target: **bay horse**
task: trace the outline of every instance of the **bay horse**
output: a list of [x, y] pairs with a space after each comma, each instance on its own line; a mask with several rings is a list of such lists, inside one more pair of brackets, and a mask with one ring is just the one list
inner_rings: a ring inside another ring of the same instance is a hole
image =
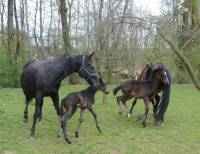
[[[144, 81], [146, 80], [150, 80], [150, 76], [152, 72], [152, 69], [150, 65], [148, 63], [142, 71], [140, 75], [137, 79], [138, 80]], [[123, 102], [123, 104], [127, 111], [128, 112], [127, 117], [130, 118], [130, 116], [132, 113], [132, 112], [137, 100], [137, 98], [135, 98], [133, 102], [130, 111], [127, 105], [126, 106], [126, 102]], [[156, 107], [160, 100], [160, 97], [157, 93], [155, 97], [156, 98], [156, 102], [155, 104], [154, 99], [149, 100], [152, 102], [154, 114], [155, 112], [157, 107]], [[120, 106], [120, 109], [119, 114], [122, 114], [122, 109]]]
[[[161, 97], [157, 94], [156, 93], [155, 98], [151, 97], [150, 98], [153, 106], [153, 110], [155, 122], [164, 124], [164, 115], [167, 109], [169, 102], [170, 97], [171, 83], [171, 75], [167, 68], [162, 64], [158, 64], [150, 65], [148, 63], [142, 71], [138, 79], [139, 80], [149, 80], [151, 74], [153, 70], [157, 68], [158, 67], [163, 67], [166, 73], [167, 77], [169, 81], [169, 84], [165, 84], [161, 82], [159, 88], [158, 87], [158, 92], [161, 92], [162, 90], [162, 97]], [[129, 118], [132, 113], [133, 109], [136, 104], [137, 100], [137, 98], [135, 98], [133, 102], [128, 116], [129, 116]]]
[[120, 88], [123, 94], [123, 95], [117, 97], [117, 101], [118, 105], [120, 105], [120, 101], [124, 104], [126, 101], [134, 97], [137, 98], [142, 98], [144, 101], [145, 107], [145, 111], [144, 113], [141, 121], [144, 127], [146, 127], [146, 120], [149, 109], [149, 103], [151, 99], [155, 97], [155, 96], [158, 92], [158, 88], [160, 87], [160, 83], [167, 84], [169, 84], [169, 80], [165, 71], [162, 65], [158, 66], [159, 67], [154, 68], [150, 76], [150, 79], [146, 81], [132, 80], [126, 82], [118, 86], [113, 90], [113, 94], [116, 95]]
[[[75, 134], [76, 137], [79, 137], [79, 132], [80, 126], [83, 121], [83, 115], [86, 108], [92, 115], [95, 121], [96, 127], [98, 130], [100, 134], [101, 132], [101, 130], [98, 123], [97, 116], [94, 110], [93, 109], [93, 105], [95, 102], [95, 95], [98, 90], [102, 91], [103, 93], [108, 94], [109, 92], [107, 89], [107, 85], [103, 82], [101, 78], [100, 79], [100, 86], [98, 87], [92, 85], [85, 89], [79, 92], [73, 92], [69, 94], [61, 101], [60, 108], [61, 112], [60, 119], [60, 125], [63, 130], [64, 136], [65, 139], [67, 143], [71, 144], [71, 142], [68, 138], [68, 135], [66, 127], [67, 124], [69, 119], [72, 117], [77, 110], [77, 108], [80, 108], [80, 115], [79, 122], [76, 129]], [[59, 129], [57, 137], [60, 137], [60, 131]]]
[[26, 105], [24, 111], [24, 119], [27, 120], [28, 118], [28, 106], [30, 101], [35, 97], [35, 112], [33, 118], [33, 122], [30, 135], [30, 139], [33, 139], [35, 135], [35, 128], [36, 122], [39, 117], [41, 121], [42, 115], [43, 97], [50, 96], [52, 100], [57, 113], [59, 119], [60, 112], [59, 105], [59, 97], [58, 93], [61, 83], [64, 78], [72, 73], [76, 72], [90, 84], [96, 87], [100, 87], [99, 78], [93, 66], [91, 61], [92, 59], [93, 53], [89, 54], [86, 54], [70, 56], [58, 56], [51, 58], [40, 60], [33, 60], [25, 64], [21, 77], [21, 86], [23, 90], [25, 97], [25, 103]]

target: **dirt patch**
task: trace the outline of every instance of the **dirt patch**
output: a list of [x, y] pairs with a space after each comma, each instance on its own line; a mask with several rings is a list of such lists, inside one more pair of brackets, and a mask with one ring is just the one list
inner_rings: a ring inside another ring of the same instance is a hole
[[17, 152], [11, 151], [6, 151], [1, 154], [19, 154]]

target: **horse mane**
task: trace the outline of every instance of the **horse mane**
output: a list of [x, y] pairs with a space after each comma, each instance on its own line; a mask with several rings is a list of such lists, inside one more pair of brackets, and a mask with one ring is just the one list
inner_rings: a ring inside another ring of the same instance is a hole
[[155, 119], [156, 121], [160, 121], [164, 122], [164, 115], [167, 110], [169, 103], [170, 98], [171, 84], [171, 75], [169, 71], [164, 67], [165, 72], [166, 70], [167, 77], [169, 81], [169, 84], [164, 84], [162, 88], [162, 97], [161, 101], [160, 101], [158, 106], [156, 110]]
[[23, 68], [27, 67], [28, 65], [36, 61], [36, 59], [34, 59], [30, 61], [25, 64]]
[[138, 79], [139, 80], [147, 80], [151, 78], [149, 77], [152, 71], [151, 65], [147, 64], [143, 69]]

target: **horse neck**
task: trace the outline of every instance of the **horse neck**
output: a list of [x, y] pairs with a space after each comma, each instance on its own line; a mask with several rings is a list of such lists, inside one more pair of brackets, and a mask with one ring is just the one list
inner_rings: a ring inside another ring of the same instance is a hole
[[148, 68], [146, 66], [142, 71], [142, 72], [139, 77], [138, 79], [141, 80], [146, 80], [147, 76], [147, 74]]
[[88, 96], [89, 95], [92, 97], [94, 97], [98, 90], [97, 88], [93, 86], [89, 86], [87, 89]]
[[78, 72], [79, 68], [77, 68], [76, 63], [76, 56], [66, 56], [65, 65], [66, 69], [65, 70], [66, 75], [72, 74], [73, 73]]
[[70, 66], [72, 65], [70, 56], [60, 56], [62, 57], [58, 57], [52, 60], [53, 65], [52, 70], [54, 75], [55, 73], [54, 80], [56, 82], [56, 86], [58, 83], [59, 85], [61, 81], [68, 75], [76, 71], [75, 67]]
[[152, 90], [156, 90], [158, 88], [160, 81], [157, 79], [156, 74], [153, 74], [152, 78], [150, 80], [150, 84], [152, 88]]

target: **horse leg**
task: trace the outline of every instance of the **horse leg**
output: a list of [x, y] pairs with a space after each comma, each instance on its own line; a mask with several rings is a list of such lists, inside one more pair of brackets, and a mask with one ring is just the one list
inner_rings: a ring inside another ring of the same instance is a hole
[[151, 100], [153, 107], [153, 114], [155, 117], [156, 111], [156, 104], [154, 100], [154, 98], [151, 99]]
[[123, 100], [122, 102], [127, 112], [127, 118], [130, 118], [130, 114], [129, 109], [126, 103], [126, 100]]
[[61, 127], [61, 116], [58, 120], [58, 124], [57, 135], [57, 139], [61, 137], [61, 130], [62, 132]]
[[155, 107], [155, 113], [157, 110], [158, 106], [161, 99], [161, 98], [157, 93], [155, 96], [155, 101], [156, 101], [155, 105], [154, 109]]
[[53, 102], [54, 106], [55, 109], [58, 116], [58, 130], [57, 137], [58, 139], [61, 135], [61, 124], [60, 126], [61, 121], [60, 112], [59, 101], [59, 97], [58, 93], [54, 93], [54, 94], [50, 96]]
[[29, 103], [31, 100], [31, 98], [28, 98], [26, 95], [25, 102], [25, 106], [26, 104], [24, 111], [24, 122], [27, 122], [28, 120], [28, 107]]
[[59, 116], [60, 114], [59, 99], [59, 97], [58, 93], [54, 93], [54, 94], [50, 96], [53, 102], [57, 115]]
[[155, 96], [156, 104], [159, 104], [161, 98], [157, 93]]
[[88, 108], [87, 108], [91, 114], [92, 114], [95, 121], [96, 127], [98, 129], [99, 133], [103, 133], [102, 132], [99, 126], [96, 113], [95, 112], [92, 107], [92, 106]]
[[135, 105], [136, 105], [137, 101], [137, 99], [136, 97], [132, 103], [132, 105], [130, 111], [129, 110], [130, 115], [131, 115]]
[[58, 133], [57, 137], [61, 136], [60, 135], [60, 112], [59, 101], [59, 97], [58, 93], [55, 93], [50, 96], [53, 102], [54, 106], [55, 109], [58, 117]]
[[38, 120], [40, 123], [42, 120], [42, 111], [43, 103], [43, 99], [40, 104], [40, 114]]
[[36, 100], [35, 105], [35, 111], [33, 119], [33, 122], [31, 130], [30, 137], [31, 139], [34, 138], [35, 134], [35, 128], [36, 122], [40, 114], [40, 103], [42, 102], [43, 98], [42, 94], [41, 93], [37, 93], [36, 95], [35, 102]]
[[76, 137], [79, 137], [79, 132], [80, 126], [83, 121], [83, 114], [85, 110], [86, 109], [81, 108], [80, 115], [79, 122], [76, 129], [75, 134]]
[[71, 144], [71, 142], [68, 138], [67, 126], [66, 128], [69, 118], [69, 116], [70, 118], [73, 114], [71, 110], [69, 110], [69, 112], [64, 114], [64, 116], [61, 122], [61, 127], [63, 130], [65, 141], [69, 144]]
[[120, 104], [121, 99], [122, 101], [122, 96], [118, 96], [117, 98], [117, 102], [119, 107], [119, 114], [122, 114], [123, 112], [122, 108]]
[[149, 109], [149, 97], [145, 97], [143, 98], [145, 105], [145, 111], [143, 117], [141, 121], [144, 127], [146, 127], [146, 122], [147, 116]]

